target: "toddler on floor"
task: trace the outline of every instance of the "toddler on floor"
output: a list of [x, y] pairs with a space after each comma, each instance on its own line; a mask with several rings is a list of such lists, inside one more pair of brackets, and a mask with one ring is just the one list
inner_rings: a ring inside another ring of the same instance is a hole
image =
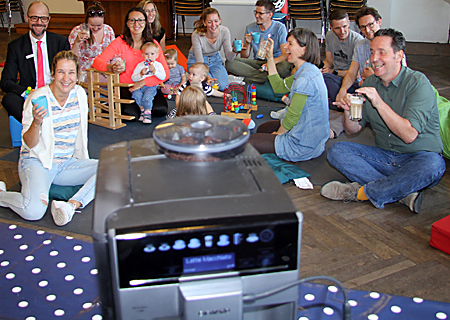
[[167, 116], [167, 119], [171, 119], [177, 117], [187, 115], [206, 115], [204, 114], [214, 115], [215, 113], [212, 108], [210, 104], [206, 100], [206, 96], [202, 88], [195, 86], [189, 86], [183, 90], [179, 96], [178, 106], [172, 110]]
[[178, 55], [176, 49], [167, 49], [164, 54], [166, 60], [169, 67], [170, 77], [167, 81], [160, 85], [161, 90], [164, 94], [171, 95], [176, 93], [176, 89], [182, 84], [186, 82], [186, 73], [183, 67], [177, 64], [178, 60]]
[[141, 114], [138, 121], [143, 121], [143, 123], [150, 124], [152, 121], [151, 116], [151, 112], [153, 105], [153, 100], [157, 92], [157, 86], [145, 86], [145, 78], [155, 76], [160, 80], [164, 80], [166, 76], [164, 68], [160, 62], [155, 61], [159, 54], [159, 48], [154, 42], [146, 42], [141, 47], [141, 49], [144, 60], [136, 66], [131, 79], [136, 83], [129, 89], [132, 93], [132, 97], [141, 109]]
[[[224, 97], [224, 93], [214, 89], [208, 84], [206, 80], [207, 80], [209, 71], [209, 67], [205, 64], [200, 62], [196, 62], [189, 69], [189, 80], [178, 88], [178, 94], [175, 101], [178, 106], [179, 96], [183, 90], [192, 85], [201, 88], [204, 92], [206, 96]], [[227, 94], [227, 98], [231, 99], [231, 95]]]

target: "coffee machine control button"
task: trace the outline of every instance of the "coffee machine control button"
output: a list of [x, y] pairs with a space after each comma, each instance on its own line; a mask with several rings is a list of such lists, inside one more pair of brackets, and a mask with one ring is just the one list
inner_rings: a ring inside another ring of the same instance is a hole
[[219, 236], [219, 240], [217, 244], [217, 245], [221, 247], [228, 246], [230, 244], [229, 237], [228, 235], [224, 234], [223, 234]]
[[143, 251], [147, 253], [151, 253], [155, 251], [156, 249], [153, 244], [147, 244], [146, 247], [144, 247]]
[[163, 243], [157, 248], [161, 251], [167, 251], [171, 249], [170, 245], [166, 244], [168, 243]]
[[259, 238], [256, 233], [250, 233], [248, 237], [247, 236], [246, 241], [250, 243], [254, 243], [258, 241], [259, 239]]
[[185, 244], [184, 240], [178, 239], [180, 240], [175, 240], [175, 242], [172, 248], [176, 250], [182, 250], [186, 248], [186, 244]]
[[261, 231], [259, 236], [262, 242], [268, 242], [272, 240], [274, 236], [274, 234], [272, 230], [268, 229], [265, 229]]
[[189, 243], [188, 246], [191, 249], [196, 249], [200, 247], [201, 245], [201, 243], [199, 239], [195, 238], [191, 238]]

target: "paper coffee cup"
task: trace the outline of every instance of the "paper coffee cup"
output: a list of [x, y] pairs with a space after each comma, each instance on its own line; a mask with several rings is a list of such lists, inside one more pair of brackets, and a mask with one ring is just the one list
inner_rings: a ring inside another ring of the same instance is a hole
[[242, 49], [242, 40], [235, 40], [234, 43], [234, 45], [236, 52], [240, 52]]
[[45, 118], [49, 116], [48, 105], [47, 97], [45, 96], [40, 96], [31, 100], [33, 106], [36, 104], [38, 104], [38, 109], [42, 107], [47, 111], [47, 114], [43, 117]]
[[252, 37], [255, 44], [259, 44], [260, 38], [260, 33], [258, 32], [252, 32]]

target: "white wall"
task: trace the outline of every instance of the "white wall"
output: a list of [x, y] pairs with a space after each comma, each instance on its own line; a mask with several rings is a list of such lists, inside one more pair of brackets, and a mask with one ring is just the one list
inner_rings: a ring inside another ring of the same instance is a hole
[[[383, 18], [383, 22], [382, 26], [385, 28], [391, 27], [400, 31], [404, 34], [407, 41], [416, 42], [432, 42], [447, 43], [449, 34], [450, 16], [450, 0], [368, 0], [367, 5], [374, 7], [379, 11]], [[297, 27], [303, 27], [308, 28], [315, 32], [319, 38], [321, 35], [321, 26], [320, 21], [315, 21], [297, 20]], [[233, 27], [240, 25], [244, 26], [255, 19], [252, 14], [247, 21], [237, 20], [233, 20]], [[191, 28], [192, 24], [195, 19], [190, 20], [188, 16], [185, 24]], [[235, 0], [213, 0], [212, 5], [216, 2], [222, 3]], [[244, 2], [249, 2], [253, 3], [256, 1], [242, 0]], [[230, 26], [224, 23], [224, 25]]]
[[[450, 0], [368, 0], [368, 5], [378, 9], [383, 18], [383, 28], [392, 27], [404, 33], [407, 41], [420, 42], [432, 42], [447, 43], [448, 39], [450, 20]], [[50, 8], [51, 13], [67, 13], [84, 14], [83, 2], [75, 0], [44, 0]], [[320, 37], [320, 21], [297, 21], [297, 26], [309, 28], [315, 32]], [[191, 33], [193, 29], [193, 23], [198, 17], [186, 17], [186, 32]], [[13, 12], [12, 23], [21, 23], [19, 12]], [[245, 21], [235, 21], [234, 24], [244, 24], [244, 26], [254, 20], [253, 14]], [[25, 12], [32, 0], [23, 0], [24, 8]], [[181, 21], [179, 17], [179, 32], [182, 32]], [[257, 1], [250, 0], [252, 3]]]
[[[80, 14], [84, 14], [84, 6], [82, 1], [72, 0], [43, 0], [49, 7], [51, 13], [65, 13]], [[12, 12], [12, 24], [21, 23], [20, 12]], [[29, 4], [34, 0], [22, 0], [25, 15]], [[4, 17], [6, 17], [6, 13], [3, 13]]]
[[447, 43], [448, 39], [450, 20], [450, 5], [448, 0], [368, 0], [368, 5], [378, 9], [383, 18], [383, 27], [390, 27], [401, 31], [404, 35], [407, 41], [416, 42], [432, 42]]

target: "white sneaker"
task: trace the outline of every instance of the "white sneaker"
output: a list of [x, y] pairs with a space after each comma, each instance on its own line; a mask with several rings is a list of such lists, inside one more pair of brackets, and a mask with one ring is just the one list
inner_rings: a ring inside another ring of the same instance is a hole
[[4, 191], [8, 190], [6, 189], [6, 185], [5, 182], [1, 181], [0, 182], [0, 191]]
[[65, 225], [72, 220], [72, 218], [75, 212], [75, 205], [69, 202], [59, 201], [57, 201], [53, 200], [52, 202], [51, 211], [55, 224], [59, 226], [63, 226]]
[[233, 82], [238, 83], [242, 85], [244, 85], [245, 84], [244, 79], [244, 77], [236, 76], [230, 74], [229, 76], [228, 74], [228, 79], [229, 83]]
[[283, 119], [287, 112], [288, 108], [289, 107], [286, 107], [277, 111], [271, 111], [270, 116], [274, 119]]

